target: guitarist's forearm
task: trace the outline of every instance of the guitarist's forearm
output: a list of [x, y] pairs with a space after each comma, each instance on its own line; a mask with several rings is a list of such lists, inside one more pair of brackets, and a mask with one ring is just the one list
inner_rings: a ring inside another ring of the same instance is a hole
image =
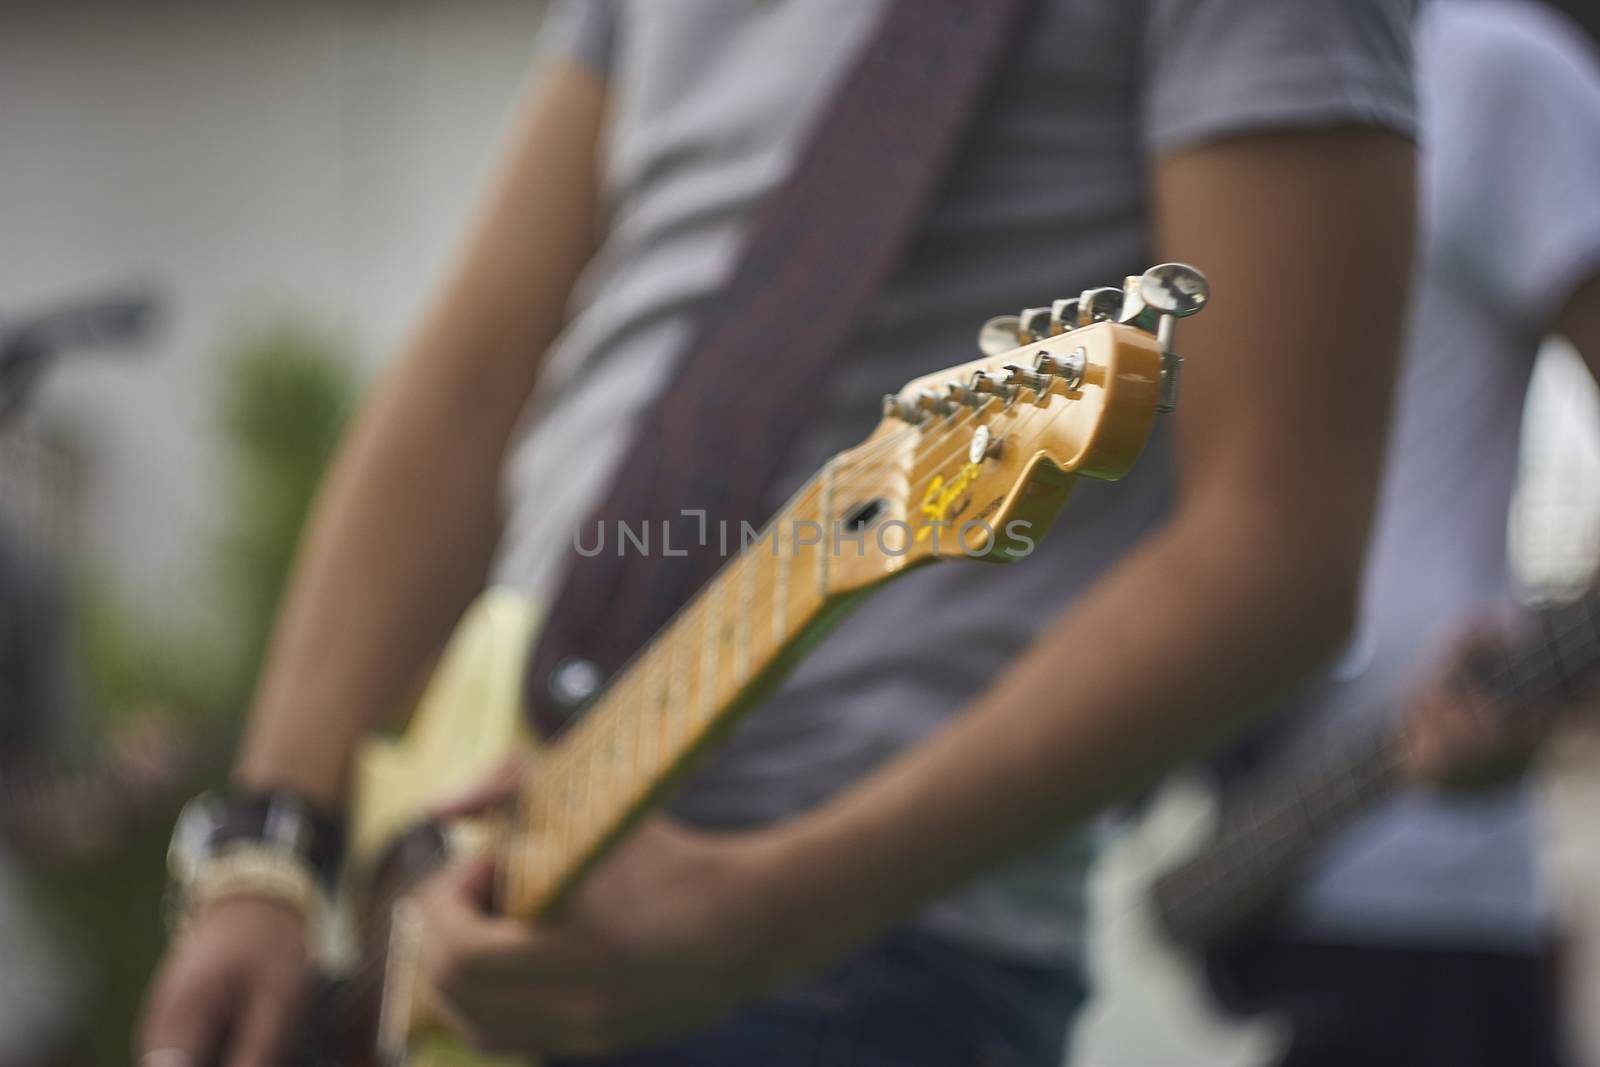
[[494, 481], [473, 468], [494, 469], [493, 452], [481, 438], [459, 437], [428, 455], [416, 434], [443, 441], [460, 428], [446, 411], [434, 410], [402, 380], [380, 394], [360, 420], [329, 477], [299, 558], [260, 682], [237, 778], [253, 788], [290, 788], [331, 806], [340, 801], [349, 754], [360, 735], [387, 713], [401, 706], [431, 650], [436, 648], [484, 575], [494, 528]]
[[1194, 555], [1196, 543], [1227, 544], [1180, 528], [1158, 537], [1062, 619], [964, 716], [842, 798], [780, 832], [785, 875], [771, 906], [786, 919], [836, 900], [839, 924], [827, 932], [849, 943], [964, 882], [1053, 838], [1200, 749], [1229, 725], [1218, 708], [1246, 709], [1334, 650], [1348, 618], [1349, 598], [1332, 584], [1274, 565], [1269, 553], [1252, 553], [1248, 539], [1235, 539], [1236, 551]]
[[291, 788], [330, 805], [340, 801], [351, 752], [363, 731], [402, 708], [464, 607], [482, 586], [498, 531], [498, 487], [502, 456], [533, 385], [540, 355], [559, 330], [569, 293], [596, 240], [594, 148], [603, 110], [603, 86], [587, 71], [563, 64], [546, 77], [529, 102], [504, 167], [458, 268], [394, 374], [380, 387], [341, 451], [323, 491], [300, 553], [263, 674], [237, 777], [249, 787]]
[[[1333, 653], [1351, 625], [1378, 481], [1402, 326], [1412, 224], [1412, 148], [1386, 134], [1351, 130], [1239, 138], [1164, 159], [1155, 173], [1163, 254], [1205, 263], [1219, 299], [1181, 332], [1179, 347], [1193, 362], [1176, 419], [1181, 504], [1171, 518], [1074, 604], [982, 697], [938, 734], [781, 834], [772, 904], [784, 918], [803, 916], [819, 900], [842, 920], [816, 932], [817, 940], [863, 936], [956, 886], [1046, 843], [1203, 748]], [[1354, 350], [1340, 339], [1350, 306], [1363, 308], [1363, 343]], [[1311, 249], [1292, 272], [1283, 269], [1285, 249]]]

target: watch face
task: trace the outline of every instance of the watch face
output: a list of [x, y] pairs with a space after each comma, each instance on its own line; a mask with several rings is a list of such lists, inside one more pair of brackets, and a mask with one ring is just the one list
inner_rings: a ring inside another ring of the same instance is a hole
[[180, 885], [188, 884], [201, 861], [209, 855], [212, 836], [222, 823], [222, 802], [215, 794], [206, 793], [192, 799], [183, 808], [177, 820], [168, 852], [168, 867], [171, 878]]

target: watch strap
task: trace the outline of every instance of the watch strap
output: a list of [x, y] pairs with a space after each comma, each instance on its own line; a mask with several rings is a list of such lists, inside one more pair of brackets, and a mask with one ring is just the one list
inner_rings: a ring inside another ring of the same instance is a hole
[[299, 857], [312, 871], [325, 888], [332, 889], [336, 882], [344, 850], [345, 832], [343, 820], [286, 791], [235, 794], [222, 802], [217, 824], [208, 836], [204, 851], [210, 854], [219, 854], [243, 844], [251, 844], [264, 851], [274, 851]]

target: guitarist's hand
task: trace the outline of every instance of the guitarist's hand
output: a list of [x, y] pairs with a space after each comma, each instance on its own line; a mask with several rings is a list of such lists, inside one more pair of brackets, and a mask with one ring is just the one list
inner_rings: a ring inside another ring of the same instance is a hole
[[[534, 927], [492, 914], [488, 906], [495, 873], [485, 860], [442, 873], [421, 895], [423, 925], [422, 968], [436, 1004], [459, 1035], [483, 1050], [532, 1054], [601, 1055], [657, 1042], [700, 1029], [762, 993], [783, 975], [772, 922], [759, 911], [766, 879], [775, 876], [778, 852], [762, 834], [708, 836], [657, 817], [642, 825], [586, 878], [561, 917]], [[453, 805], [449, 812], [464, 815], [478, 805]]]
[[1497, 655], [1508, 637], [1497, 628], [1482, 626], [1466, 633], [1440, 670], [1413, 695], [1406, 708], [1402, 725], [1400, 767], [1405, 778], [1415, 785], [1452, 790], [1485, 789], [1511, 781], [1525, 771], [1545, 731], [1540, 727], [1550, 719], [1537, 708], [1509, 709], [1477, 680], [1475, 665]]
[[217, 901], [196, 916], [191, 926], [175, 941], [152, 986], [138, 1047], [140, 1067], [278, 1067], [296, 1024], [309, 975], [305, 920], [287, 903], [241, 896]]

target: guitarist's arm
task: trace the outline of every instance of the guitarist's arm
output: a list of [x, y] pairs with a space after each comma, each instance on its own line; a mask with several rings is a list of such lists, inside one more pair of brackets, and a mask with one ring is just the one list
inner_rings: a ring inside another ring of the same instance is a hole
[[402, 358], [368, 403], [324, 484], [271, 645], [237, 775], [247, 787], [288, 788], [332, 806], [339, 802], [352, 748], [365, 731], [399, 708], [471, 599], [482, 587], [498, 532], [498, 480], [504, 451], [531, 390], [543, 351], [558, 332], [572, 285], [594, 247], [598, 211], [595, 151], [604, 98], [601, 83], [585, 68], [564, 64], [546, 76], [529, 101], [513, 143], [459, 263]]
[[[570, 289], [594, 247], [597, 225], [596, 147], [605, 97], [601, 82], [583, 66], [559, 64], [543, 77], [528, 101], [492, 190], [459, 262], [400, 362], [369, 401], [325, 484], [300, 556], [263, 675], [236, 778], [249, 788], [293, 791], [332, 807], [340, 803], [352, 750], [362, 733], [399, 705], [483, 580], [498, 529], [497, 482], [501, 458], [531, 390], [541, 354], [560, 328]], [[154, 985], [142, 1045], [146, 1052], [168, 1050], [172, 1062], [247, 1067], [275, 1063], [306, 978], [303, 919], [282, 904], [239, 897], [209, 907], [175, 946]]]
[[934, 739], [787, 832], [796, 879], [782, 884], [800, 900], [838, 900], [838, 911], [872, 930], [912, 904], [1026, 850], [1192, 756], [1337, 650], [1351, 625], [1384, 448], [1393, 374], [1400, 346], [1412, 238], [1412, 145], [1368, 130], [1250, 137], [1205, 147], [1162, 161], [1155, 173], [1161, 256], [1205, 263], [1219, 297], [1182, 340], [1189, 371], [1177, 419], [1181, 498], [1172, 519], [1058, 620], [973, 708]]

